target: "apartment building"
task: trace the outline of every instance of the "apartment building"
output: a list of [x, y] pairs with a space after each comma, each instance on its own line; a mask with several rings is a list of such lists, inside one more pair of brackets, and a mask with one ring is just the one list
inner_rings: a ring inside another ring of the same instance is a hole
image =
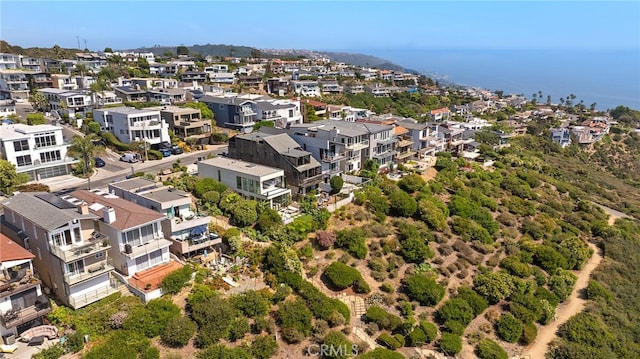
[[200, 109], [184, 108], [173, 106], [165, 106], [160, 109], [161, 118], [170, 125], [169, 126], [174, 133], [176, 137], [183, 141], [193, 140], [200, 144], [208, 144], [212, 129], [211, 120], [202, 118]]
[[62, 128], [50, 125], [38, 125], [30, 126], [22, 124], [5, 124], [0, 126], [0, 149], [2, 157], [16, 166], [17, 172], [28, 174], [32, 180], [37, 180], [69, 174], [72, 170], [71, 166], [78, 161], [66, 156], [69, 145], [63, 138]]
[[211, 216], [204, 216], [198, 213], [194, 200], [189, 193], [142, 178], [134, 178], [109, 184], [109, 192], [114, 194], [126, 200], [166, 215], [162, 223], [162, 229], [165, 237], [171, 241], [170, 252], [184, 258], [207, 252], [212, 253], [218, 249], [221, 243], [221, 239], [217, 233], [211, 233], [208, 227], [212, 220]]
[[47, 102], [48, 106], [47, 110], [55, 110], [72, 118], [78, 113], [85, 115], [93, 110], [93, 97], [91, 93], [87, 91], [77, 90], [79, 91], [54, 88], [44, 88], [39, 90], [39, 92], [43, 93]]
[[34, 254], [33, 265], [40, 274], [40, 278], [51, 293], [67, 306], [78, 309], [101, 299], [117, 291], [117, 285], [111, 276], [113, 269], [110, 253], [111, 246], [108, 235], [101, 233], [100, 222], [101, 217], [92, 211], [88, 202], [78, 201], [74, 204], [56, 195], [44, 192], [18, 193], [3, 202], [4, 212], [3, 233]]
[[323, 180], [322, 166], [309, 152], [302, 149], [298, 143], [285, 133], [270, 133], [273, 129], [263, 128], [259, 131], [249, 134], [233, 136], [229, 141], [229, 157], [252, 162], [262, 165], [283, 169], [287, 186], [291, 188], [293, 193], [303, 195], [317, 188]]
[[222, 157], [218, 157], [198, 162], [198, 176], [212, 178], [224, 184], [234, 191], [240, 194], [245, 198], [268, 202], [271, 208], [278, 210], [287, 206], [291, 198], [291, 190], [286, 188], [286, 184], [284, 170], [230, 158]]
[[0, 334], [9, 345], [8, 338], [17, 337], [23, 332], [31, 327], [43, 324], [42, 318], [52, 310], [48, 297], [42, 294], [41, 282], [35, 275], [32, 260], [35, 256], [10, 238], [0, 233]]
[[137, 109], [130, 107], [118, 107], [114, 108], [93, 110], [93, 115], [94, 121], [98, 122], [104, 130], [113, 133], [122, 143], [129, 143], [137, 141], [145, 141], [153, 146], [161, 143], [170, 141], [168, 130], [169, 126], [161, 117], [159, 110], [149, 109]]
[[133, 293], [138, 295], [145, 301], [161, 296], [162, 292], [157, 283], [150, 283], [144, 280], [149, 272], [159, 271], [172, 265], [169, 253], [169, 248], [172, 243], [166, 239], [162, 231], [162, 222], [166, 219], [166, 215], [125, 200], [114, 195], [96, 190], [80, 190], [73, 192], [64, 199], [71, 203], [91, 203], [88, 207], [89, 212], [100, 218], [98, 224], [100, 232], [107, 236], [110, 246], [108, 251], [114, 267], [121, 277], [125, 277], [129, 288]]

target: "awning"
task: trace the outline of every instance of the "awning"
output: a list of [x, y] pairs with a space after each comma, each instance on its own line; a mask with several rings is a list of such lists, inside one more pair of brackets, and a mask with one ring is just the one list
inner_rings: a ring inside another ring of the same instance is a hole
[[205, 225], [200, 225], [202, 226], [194, 227], [195, 228], [191, 229], [190, 234], [195, 236], [197, 235], [201, 235], [207, 232], [207, 226]]

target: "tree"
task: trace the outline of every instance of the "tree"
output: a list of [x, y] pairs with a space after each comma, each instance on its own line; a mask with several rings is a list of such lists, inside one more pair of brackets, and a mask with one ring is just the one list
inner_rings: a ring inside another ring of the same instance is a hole
[[263, 233], [269, 233], [278, 228], [282, 225], [282, 219], [279, 213], [275, 210], [271, 208], [266, 208], [268, 209], [263, 210], [258, 219], [256, 224], [258, 229]]
[[398, 183], [398, 187], [407, 192], [412, 193], [417, 192], [423, 189], [426, 185], [425, 180], [418, 174], [413, 173], [402, 177], [402, 179]]
[[336, 240], [336, 236], [335, 232], [322, 230], [320, 230], [316, 232], [316, 240], [319, 246], [323, 248], [329, 248], [333, 245]]
[[29, 181], [29, 176], [25, 173], [18, 173], [16, 169], [15, 165], [6, 160], [0, 159], [0, 192], [4, 193], [5, 195], [9, 195], [13, 193], [15, 188]]
[[200, 329], [197, 339], [198, 345], [204, 347], [216, 343], [219, 339], [224, 338], [228, 335], [229, 327], [236, 315], [236, 309], [230, 304], [228, 300], [222, 298], [217, 295], [214, 295], [205, 301], [197, 303], [192, 306], [192, 317], [198, 324]]
[[44, 115], [40, 113], [34, 113], [32, 114], [28, 114], [26, 118], [27, 120], [27, 125], [42, 125], [46, 123], [46, 120]]
[[252, 49], [250, 53], [250, 56], [253, 58], [261, 58], [262, 54], [260, 50], [256, 49]]
[[35, 109], [41, 111], [45, 110], [48, 106], [48, 102], [45, 95], [40, 91], [36, 91], [30, 96], [30, 101], [33, 105]]
[[194, 335], [198, 325], [185, 316], [178, 316], [171, 319], [167, 324], [166, 329], [161, 334], [161, 338], [164, 343], [172, 347], [184, 347]]
[[482, 339], [476, 348], [476, 353], [480, 359], [508, 359], [508, 354], [499, 344], [494, 341], [490, 339]]
[[421, 274], [415, 274], [405, 278], [404, 282], [407, 293], [412, 300], [418, 301], [421, 305], [428, 306], [434, 306], [442, 299], [445, 293], [445, 289], [432, 278]]
[[439, 345], [441, 350], [448, 355], [454, 355], [458, 353], [462, 350], [462, 341], [460, 336], [453, 334], [444, 332], [446, 333], [442, 333]]
[[342, 189], [344, 182], [341, 176], [332, 176], [330, 180], [330, 184], [332, 191], [332, 193], [338, 193]]
[[352, 353], [352, 343], [348, 339], [345, 334], [340, 331], [332, 331], [327, 333], [324, 339], [323, 344], [329, 349], [327, 353], [324, 357], [329, 358], [341, 358], [339, 359], [350, 357]]
[[184, 105], [184, 107], [199, 109], [201, 112], [202, 117], [206, 119], [214, 119], [214, 114], [213, 112], [205, 103], [201, 102], [189, 102]]
[[454, 298], [449, 300], [437, 311], [436, 315], [439, 321], [443, 322], [447, 322], [454, 321], [461, 323], [466, 326], [472, 321], [475, 316], [474, 312], [471, 306], [464, 300], [460, 298]]
[[419, 236], [411, 236], [400, 241], [400, 253], [404, 260], [408, 262], [415, 263], [422, 263], [427, 259], [433, 257], [433, 253], [429, 247], [426, 241], [423, 237]]
[[509, 274], [501, 272], [494, 273], [490, 272], [477, 275], [474, 279], [474, 290], [488, 300], [492, 305], [509, 296], [513, 287], [513, 279]]
[[231, 302], [235, 308], [242, 312], [243, 315], [250, 318], [255, 318], [260, 316], [264, 316], [267, 312], [269, 308], [269, 304], [267, 299], [262, 295], [254, 290], [249, 290], [244, 293], [231, 297]]
[[176, 52], [178, 56], [182, 55], [187, 56], [189, 55], [189, 51], [187, 47], [185, 46], [178, 46]]
[[500, 318], [496, 324], [496, 333], [500, 339], [504, 340], [511, 343], [514, 343], [518, 341], [522, 335], [523, 331], [523, 326], [522, 322], [509, 313], [504, 313]]
[[102, 148], [94, 145], [95, 135], [91, 134], [84, 137], [80, 136], [74, 136], [68, 149], [68, 154], [79, 158], [82, 166], [83, 174], [88, 179], [88, 189], [91, 189], [91, 181], [89, 173], [93, 173], [93, 163], [92, 159], [97, 155], [102, 152]]
[[294, 343], [307, 336], [310, 334], [312, 326], [312, 314], [305, 303], [300, 299], [296, 299], [292, 301], [287, 301], [281, 304], [278, 312], [283, 332], [283, 339], [290, 343]]
[[106, 47], [103, 52], [108, 53], [113, 53], [113, 52], [112, 48], [108, 47]]
[[255, 337], [255, 338], [251, 345], [251, 352], [254, 358], [259, 359], [267, 359], [272, 357], [275, 353], [278, 347], [277, 343], [274, 338], [270, 335], [263, 335]]
[[340, 262], [333, 262], [326, 268], [323, 274], [325, 278], [329, 281], [330, 286], [338, 290], [342, 290], [347, 288], [355, 284], [360, 281], [362, 281], [362, 277], [358, 271], [358, 270]]
[[414, 198], [403, 190], [396, 190], [389, 195], [390, 209], [395, 213], [400, 216], [406, 217], [410, 217], [416, 212], [417, 208], [417, 204], [415, 198]]

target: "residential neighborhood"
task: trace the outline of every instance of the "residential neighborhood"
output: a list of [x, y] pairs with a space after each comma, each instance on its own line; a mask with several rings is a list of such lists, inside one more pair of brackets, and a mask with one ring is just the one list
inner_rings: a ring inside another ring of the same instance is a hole
[[[388, 349], [406, 354], [445, 352], [442, 341], [453, 329], [444, 321], [438, 346], [410, 334], [432, 330], [422, 321], [403, 336], [367, 309], [395, 312], [410, 317], [429, 301], [412, 293], [406, 280], [395, 277], [399, 267], [426, 278], [422, 273], [458, 273], [456, 278], [473, 284], [473, 275], [486, 275], [469, 255], [459, 272], [455, 263], [429, 262], [435, 247], [444, 258], [452, 252], [446, 238], [457, 238], [456, 251], [476, 250], [486, 264], [487, 244], [502, 241], [496, 220], [516, 231], [514, 216], [531, 212], [513, 203], [534, 201], [538, 181], [521, 171], [500, 188], [520, 197], [492, 217], [498, 206], [489, 193], [476, 192], [475, 173], [489, 178], [521, 165], [510, 150], [536, 137], [545, 151], [600, 150], [618, 125], [613, 114], [579, 106], [537, 103], [519, 95], [474, 88], [439, 85], [424, 75], [337, 62], [321, 57], [296, 58], [216, 56], [159, 54], [130, 51], [82, 52], [71, 59], [47, 59], [0, 53], [0, 154], [14, 175], [2, 188], [0, 250], [0, 332], [6, 349], [21, 353], [25, 346], [48, 352], [39, 340], [66, 352], [90, 351], [94, 338], [83, 333], [80, 347], [72, 350], [63, 341], [85, 332], [77, 328], [55, 326], [55, 313], [65, 309], [82, 316], [105, 303], [133, 301], [148, 314], [157, 302], [169, 307], [180, 305], [190, 324], [196, 322], [201, 334], [177, 345], [162, 344], [168, 352], [186, 346], [205, 354], [212, 347], [201, 343], [208, 324], [197, 318], [199, 307], [189, 301], [208, 300], [213, 308], [227, 299], [259, 294], [271, 299], [282, 290], [300, 298], [298, 303], [312, 308], [316, 326], [328, 325], [368, 350]], [[277, 322], [257, 332], [276, 333], [268, 357], [279, 357], [276, 343], [287, 351], [313, 334], [274, 328], [285, 325], [283, 308], [294, 301], [278, 303]], [[337, 285], [328, 268], [342, 264], [365, 276], [345, 286]], [[471, 216], [459, 210], [452, 199], [468, 195], [481, 204]], [[250, 329], [236, 335], [270, 339], [272, 334], [254, 335]], [[464, 180], [441, 179], [455, 168]], [[218, 338], [232, 338], [234, 320]], [[112, 324], [116, 332], [133, 324]], [[386, 241], [397, 231], [402, 241]], [[114, 322], [125, 309], [110, 316], [109, 323]], [[333, 309], [325, 314], [314, 302]], [[364, 235], [378, 241], [364, 244]], [[362, 265], [367, 252], [375, 255]], [[420, 311], [424, 317], [441, 313]], [[263, 325], [251, 318], [251, 326]]]

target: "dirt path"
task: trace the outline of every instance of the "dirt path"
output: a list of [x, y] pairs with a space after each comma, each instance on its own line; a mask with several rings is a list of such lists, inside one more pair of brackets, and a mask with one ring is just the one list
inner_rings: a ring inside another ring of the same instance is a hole
[[537, 336], [535, 342], [525, 349], [521, 358], [532, 358], [530, 359], [544, 358], [547, 351], [548, 345], [556, 336], [557, 331], [560, 325], [564, 323], [571, 317], [581, 312], [585, 306], [586, 300], [580, 297], [580, 292], [587, 287], [590, 276], [600, 263], [603, 257], [601, 251], [593, 244], [589, 242], [589, 246], [593, 249], [594, 253], [579, 274], [574, 288], [570, 296], [563, 304], [559, 306], [556, 312], [556, 319], [548, 325], [540, 328]]

